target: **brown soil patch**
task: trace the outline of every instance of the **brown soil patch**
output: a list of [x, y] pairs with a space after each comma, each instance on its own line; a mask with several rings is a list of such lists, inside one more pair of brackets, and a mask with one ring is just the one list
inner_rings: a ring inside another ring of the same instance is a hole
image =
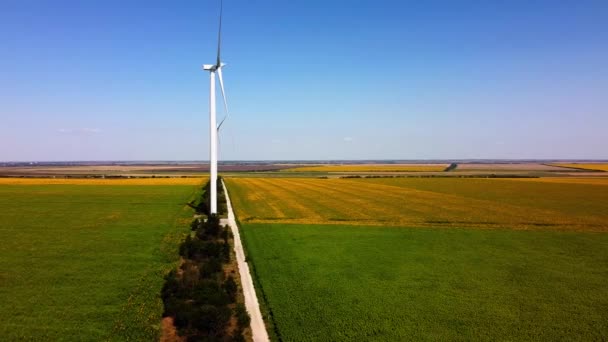
[[163, 342], [184, 342], [185, 338], [179, 336], [173, 322], [173, 317], [165, 317], [162, 321], [162, 326], [161, 324], [162, 329], [160, 341]]

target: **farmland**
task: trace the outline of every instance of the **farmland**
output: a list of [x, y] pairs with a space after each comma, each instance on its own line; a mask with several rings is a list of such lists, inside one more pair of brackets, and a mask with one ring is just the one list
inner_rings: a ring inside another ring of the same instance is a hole
[[608, 178], [556, 178], [513, 179], [471, 178], [375, 178], [365, 179], [273, 178], [230, 178], [226, 181], [239, 220], [250, 263], [255, 271], [259, 293], [273, 337], [287, 341], [312, 340], [558, 340], [599, 340], [608, 337], [608, 296], [604, 288], [608, 275]]
[[563, 167], [579, 169], [595, 171], [608, 171], [608, 163], [566, 163], [562, 164], [551, 164], [553, 165]]
[[417, 178], [335, 179], [295, 178], [232, 178], [227, 180], [233, 199], [236, 212], [241, 222], [258, 223], [343, 224], [354, 224], [394, 226], [479, 228], [542, 229], [608, 231], [608, 178], [594, 179], [584, 183], [571, 182], [569, 178], [563, 178], [561, 183], [540, 179], [511, 180], [505, 179]]
[[538, 163], [459, 163], [455, 171], [476, 171], [499, 172], [503, 172], [510, 171], [508, 172], [519, 171], [555, 171], [562, 172], [573, 171], [556, 165], [549, 165]]
[[456, 230], [419, 229], [333, 225], [245, 224], [242, 228], [250, 259], [254, 266], [268, 306], [271, 310], [276, 334], [286, 341], [319, 340], [346, 341], [380, 340], [384, 341], [427, 340], [601, 340], [608, 336], [608, 292], [604, 289], [608, 276], [608, 234], [596, 233], [466, 229]]
[[193, 197], [196, 186], [204, 180], [200, 179], [131, 179], [109, 180], [31, 179], [0, 179], [1, 230], [0, 263], [0, 334], [7, 340], [151, 340], [158, 337], [162, 304], [158, 296], [162, 285], [164, 272], [174, 265], [177, 255], [176, 247], [193, 213], [185, 204]]
[[450, 164], [349, 164], [339, 165], [334, 165], [299, 166], [282, 170], [284, 172], [440, 172], [445, 170]]
[[203, 182], [203, 178], [128, 178], [106, 179], [86, 179], [52, 178], [0, 178], [0, 185], [81, 185], [104, 186], [110, 185], [117, 186], [129, 186], [152, 185], [158, 186], [163, 185], [173, 186], [176, 185], [199, 185]]
[[[130, 176], [141, 177], [149, 177], [154, 176], [161, 177], [172, 176], [198, 177], [209, 172], [209, 165], [201, 163], [173, 163], [169, 162], [157, 164], [151, 163], [103, 163], [99, 162], [71, 164], [73, 163], [43, 163], [35, 165], [30, 165], [26, 163], [4, 163], [0, 162], [0, 176], [18, 177], [22, 176], [35, 177], [61, 177], [65, 176], [82, 177], [99, 177], [103, 176], [114, 177], [126, 177]], [[244, 163], [236, 163], [220, 164], [218, 168], [220, 172], [238, 172], [249, 171], [253, 172], [279, 170], [286, 168], [293, 167], [293, 165], [280, 165], [269, 163]]]

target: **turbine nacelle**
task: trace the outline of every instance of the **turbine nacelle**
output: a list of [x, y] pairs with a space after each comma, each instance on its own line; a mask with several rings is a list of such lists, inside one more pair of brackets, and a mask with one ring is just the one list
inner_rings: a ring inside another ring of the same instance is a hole
[[203, 65], [203, 70], [211, 71], [215, 71], [227, 65], [226, 63], [219, 63], [219, 65], [217, 64], [212, 64], [214, 65], [208, 64]]

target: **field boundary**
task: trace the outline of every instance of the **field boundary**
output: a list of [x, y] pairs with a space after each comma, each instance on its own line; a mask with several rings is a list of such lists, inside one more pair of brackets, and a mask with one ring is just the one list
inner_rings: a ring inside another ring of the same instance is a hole
[[[266, 325], [266, 329], [269, 334], [270, 339], [273, 341], [282, 341], [281, 335], [274, 318], [274, 314], [269, 303], [263, 286], [259, 279], [258, 272], [252, 259], [251, 255], [247, 252], [248, 244], [246, 240], [243, 240], [243, 249], [245, 253], [245, 260], [247, 261], [250, 271], [253, 276], [254, 286], [257, 290], [257, 293], [260, 297], [260, 309]], [[242, 229], [243, 225], [237, 214], [234, 214], [237, 225], [237, 228]]]
[[252, 277], [246, 260], [244, 251], [240, 237], [239, 230], [232, 207], [229, 195], [224, 182], [222, 179], [222, 186], [224, 190], [226, 200], [228, 217], [228, 223], [233, 234], [234, 246], [239, 272], [241, 279], [241, 285], [244, 295], [246, 308], [251, 318], [250, 326], [252, 334], [252, 338], [254, 342], [262, 342], [269, 341], [269, 337], [266, 329], [255, 290]]
[[563, 164], [542, 164], [544, 165], [556, 167], [560, 167], [566, 169], [570, 169], [578, 171], [593, 172], [597, 172], [601, 173], [603, 172], [607, 172], [607, 171], [600, 169], [587, 168], [583, 167], [573, 166], [574, 165], [578, 165], [575, 163], [570, 166], [566, 166]]
[[[114, 322], [110, 336], [118, 336], [125, 339], [132, 338], [129, 334], [128, 326], [124, 324], [122, 315], [126, 312], [140, 310], [145, 307], [145, 303], [139, 302], [135, 300], [149, 287], [149, 277], [156, 277], [164, 278], [169, 271], [177, 266], [179, 262], [179, 257], [177, 250], [181, 241], [187, 230], [179, 220], [191, 216], [189, 212], [190, 207], [185, 203], [174, 215], [171, 221], [171, 228], [163, 236], [160, 245], [159, 253], [164, 260], [164, 264], [160, 265], [158, 269], [149, 271], [140, 277], [137, 287], [133, 289], [129, 296], [127, 301], [121, 309], [122, 313]], [[147, 328], [152, 330], [159, 338], [162, 334], [162, 328], [153, 324], [152, 317], [137, 317], [141, 315], [134, 315], [141, 320], [136, 322]], [[164, 305], [161, 298], [157, 298], [157, 300], [154, 304], [158, 306], [162, 312]], [[198, 191], [195, 187], [189, 197], [189, 201], [197, 197]]]

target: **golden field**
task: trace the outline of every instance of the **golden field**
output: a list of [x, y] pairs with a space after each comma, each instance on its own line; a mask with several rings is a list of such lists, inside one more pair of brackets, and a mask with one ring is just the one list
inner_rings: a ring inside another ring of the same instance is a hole
[[554, 166], [582, 169], [597, 171], [608, 171], [608, 163], [565, 163], [563, 164], [550, 164]]
[[334, 165], [326, 165], [304, 166], [281, 170], [285, 172], [440, 172], [445, 170], [450, 165], [446, 164], [357, 164], [349, 165], [338, 164]]
[[545, 178], [522, 178], [504, 179], [507, 180], [521, 182], [530, 182], [553, 183], [578, 184], [601, 185], [608, 186], [608, 177], [547, 177]]
[[495, 172], [506, 172], [529, 171], [567, 171], [569, 170], [554, 165], [550, 165], [539, 163], [522, 163], [516, 162], [510, 163], [506, 163], [458, 163], [457, 168], [453, 171], [472, 171]]
[[577, 230], [608, 231], [608, 192], [605, 187], [607, 180], [594, 179], [587, 181], [554, 178], [517, 180], [509, 179], [461, 178], [386, 178], [364, 179], [272, 178], [227, 178], [226, 182], [238, 217], [242, 222], [324, 224], [350, 224], [423, 227], [456, 227]]
[[203, 177], [197, 178], [175, 178], [92, 178], [88, 179], [78, 178], [0, 178], [0, 185], [197, 185], [206, 183], [207, 178]]

